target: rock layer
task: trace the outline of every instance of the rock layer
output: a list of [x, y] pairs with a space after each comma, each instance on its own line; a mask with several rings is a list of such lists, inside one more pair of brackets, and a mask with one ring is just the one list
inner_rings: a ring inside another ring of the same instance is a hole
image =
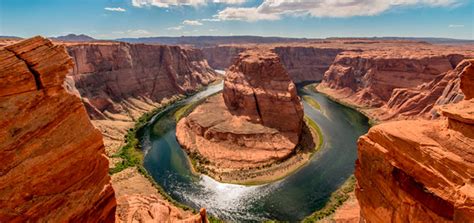
[[281, 46], [283, 47], [275, 47], [274, 50], [277, 55], [281, 58], [281, 62], [287, 70], [293, 82], [297, 83], [307, 81], [321, 81], [325, 72], [326, 72], [338, 54], [342, 52], [342, 49], [332, 48], [301, 47], [296, 46], [292, 47], [288, 46], [288, 47]]
[[209, 67], [200, 50], [190, 49], [184, 49], [177, 46], [168, 46], [122, 43], [113, 42], [109, 43], [89, 43], [73, 44], [68, 46], [68, 51], [75, 61], [75, 65], [72, 76], [75, 86], [82, 97], [90, 116], [94, 120], [94, 124], [103, 132], [106, 140], [106, 145], [111, 155], [119, 148], [126, 130], [133, 126], [134, 122], [143, 114], [150, 111], [168, 101], [175, 99], [177, 95], [193, 92], [217, 79], [218, 75]]
[[36, 37], [0, 49], [0, 105], [1, 109], [0, 126], [0, 157], [2, 164], [0, 171], [0, 222], [46, 221], [51, 222], [114, 222], [116, 202], [108, 173], [108, 161], [104, 154], [104, 146], [100, 132], [93, 127], [80, 99], [66, 90], [64, 84], [65, 77], [73, 67], [73, 62], [62, 46], [53, 45], [50, 41], [41, 37]]
[[[384, 222], [389, 220], [393, 222], [471, 222], [474, 217], [474, 186], [472, 181], [474, 174], [474, 100], [470, 99], [454, 104], [445, 105], [440, 108], [441, 113], [445, 118], [441, 120], [424, 120], [400, 121], [381, 124], [372, 128], [367, 135], [360, 137], [358, 144], [358, 157], [355, 174], [358, 181], [356, 192], [361, 208], [361, 213], [367, 222]], [[468, 99], [469, 92], [474, 86], [469, 80], [474, 77], [472, 70], [474, 60], [470, 60], [461, 73], [461, 89]]]
[[435, 106], [454, 103], [463, 100], [464, 96], [460, 88], [461, 74], [464, 68], [469, 64], [469, 60], [464, 60], [454, 69], [437, 76], [435, 79], [430, 82], [422, 84], [414, 88], [398, 88], [394, 89], [392, 95], [386, 105], [382, 108], [384, 112], [379, 116], [383, 119], [389, 119], [393, 117], [419, 117], [434, 118], [439, 116], [438, 112], [436, 111]]
[[293, 153], [300, 139], [303, 123], [303, 109], [294, 85], [275, 54], [265, 51], [247, 51], [240, 54], [239, 60], [226, 72], [226, 76], [223, 93], [210, 98], [200, 105], [187, 117], [179, 121], [176, 134], [179, 143], [191, 153], [197, 153], [209, 162], [210, 170], [218, 172], [228, 172], [248, 168], [262, 167], [287, 158]]

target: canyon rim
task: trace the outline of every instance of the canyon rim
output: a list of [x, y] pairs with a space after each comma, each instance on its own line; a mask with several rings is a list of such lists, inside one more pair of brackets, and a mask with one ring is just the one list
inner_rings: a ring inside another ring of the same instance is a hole
[[439, 222], [474, 223], [474, 2], [461, 0], [343, 1], [201, 0], [197, 1], [163, 0], [28, 1], [3, 0], [0, 4], [0, 161], [0, 222], [118, 222], [123, 223], [152, 222], [308, 222], [371, 223]]

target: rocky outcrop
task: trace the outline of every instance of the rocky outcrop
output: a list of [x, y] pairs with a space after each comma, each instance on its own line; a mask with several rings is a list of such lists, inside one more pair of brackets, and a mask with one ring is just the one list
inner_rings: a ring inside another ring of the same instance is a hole
[[470, 91], [474, 86], [471, 81], [474, 76], [474, 60], [470, 60], [461, 73], [461, 89], [467, 99], [458, 103], [441, 106], [439, 110], [444, 118], [440, 120], [419, 120], [391, 122], [378, 125], [372, 128], [367, 135], [361, 137], [358, 142], [358, 157], [355, 174], [358, 181], [356, 192], [361, 208], [361, 213], [367, 222], [471, 222], [474, 217], [474, 187], [473, 183], [474, 173], [474, 100], [469, 97]]
[[439, 116], [438, 112], [434, 107], [436, 106], [460, 102], [464, 97], [464, 95], [460, 89], [461, 75], [464, 68], [469, 64], [469, 60], [464, 60], [454, 69], [440, 75], [430, 82], [422, 84], [414, 88], [398, 88], [394, 89], [392, 95], [386, 105], [381, 109], [385, 112], [379, 116], [383, 119], [390, 119], [394, 117], [404, 117], [403, 119], [414, 117], [418, 117], [435, 118]]
[[93, 122], [104, 134], [106, 141], [106, 146], [110, 155], [119, 148], [126, 130], [133, 126], [134, 122], [143, 114], [150, 111], [168, 101], [175, 99], [178, 95], [193, 92], [217, 79], [218, 75], [209, 67], [200, 50], [192, 49], [184, 49], [177, 46], [166, 46], [111, 42], [107, 43], [93, 43], [73, 44], [68, 46], [68, 51], [75, 61], [72, 77], [75, 86], [82, 97], [84, 103]]
[[223, 93], [210, 98], [200, 105], [187, 117], [179, 121], [177, 128], [176, 135], [180, 144], [191, 153], [197, 153], [209, 162], [208, 169], [214, 172], [228, 172], [250, 168], [262, 167], [287, 158], [293, 153], [299, 142], [302, 131], [303, 121], [303, 107], [297, 95], [295, 86], [289, 78], [287, 73], [279, 61], [278, 56], [268, 51], [252, 50], [240, 54], [239, 58], [234, 65], [230, 67], [226, 73]]
[[54, 45], [48, 40], [41, 37], [35, 37], [0, 49], [0, 106], [1, 110], [0, 123], [0, 158], [2, 162], [0, 169], [0, 216], [0, 222], [114, 222], [116, 202], [108, 173], [108, 162], [104, 152], [104, 146], [100, 132], [91, 124], [80, 98], [65, 90], [64, 77], [73, 69], [73, 62], [62, 46]]
[[275, 47], [274, 50], [277, 55], [281, 58], [281, 62], [287, 70], [293, 82], [297, 83], [307, 81], [321, 81], [324, 74], [328, 69], [338, 54], [342, 52], [342, 49], [332, 48], [327, 48], [305, 47], [298, 46], [290, 47], [285, 47]]
[[266, 51], [247, 51], [240, 54], [239, 60], [227, 70], [224, 85], [223, 95], [226, 106], [232, 114], [239, 116], [246, 116], [250, 122], [261, 124], [268, 127], [276, 129], [281, 132], [290, 132], [300, 134], [303, 121], [303, 109], [301, 103], [297, 94], [295, 85], [291, 81], [287, 72], [280, 62], [279, 58], [276, 54]]

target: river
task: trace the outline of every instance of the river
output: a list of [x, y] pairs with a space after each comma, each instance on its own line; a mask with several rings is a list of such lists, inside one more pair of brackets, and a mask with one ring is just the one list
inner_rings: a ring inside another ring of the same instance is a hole
[[156, 115], [142, 132], [142, 143], [145, 155], [144, 166], [158, 184], [162, 186], [167, 193], [177, 201], [197, 209], [205, 207], [208, 213], [227, 221], [238, 222], [260, 221], [272, 219], [293, 222], [298, 221], [324, 206], [329, 197], [354, 171], [354, 163], [357, 157], [357, 138], [368, 131], [368, 119], [357, 111], [334, 102], [321, 94], [300, 86], [298, 90], [300, 95], [309, 95], [320, 104], [321, 110], [315, 109], [303, 101], [305, 113], [319, 125], [324, 135], [324, 142], [321, 148], [311, 159], [308, 164], [284, 179], [263, 185], [249, 186], [221, 183], [205, 175], [193, 174], [185, 153], [176, 141], [175, 132], [176, 125], [173, 115], [175, 111], [186, 104], [214, 94], [222, 89], [222, 84], [212, 86], [197, 94], [173, 105]]

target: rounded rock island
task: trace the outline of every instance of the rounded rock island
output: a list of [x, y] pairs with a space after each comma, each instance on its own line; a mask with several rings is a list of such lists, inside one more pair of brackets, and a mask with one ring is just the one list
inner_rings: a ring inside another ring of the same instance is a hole
[[177, 125], [176, 136], [178, 141], [190, 156], [196, 169], [220, 181], [249, 184], [266, 182], [278, 179], [295, 170], [306, 162], [315, 148], [314, 139], [318, 137], [305, 124], [303, 107], [294, 84], [275, 53], [261, 49], [256, 49], [242, 52], [234, 63], [226, 72], [223, 92], [206, 99], [193, 110], [188, 116], [181, 119]]

